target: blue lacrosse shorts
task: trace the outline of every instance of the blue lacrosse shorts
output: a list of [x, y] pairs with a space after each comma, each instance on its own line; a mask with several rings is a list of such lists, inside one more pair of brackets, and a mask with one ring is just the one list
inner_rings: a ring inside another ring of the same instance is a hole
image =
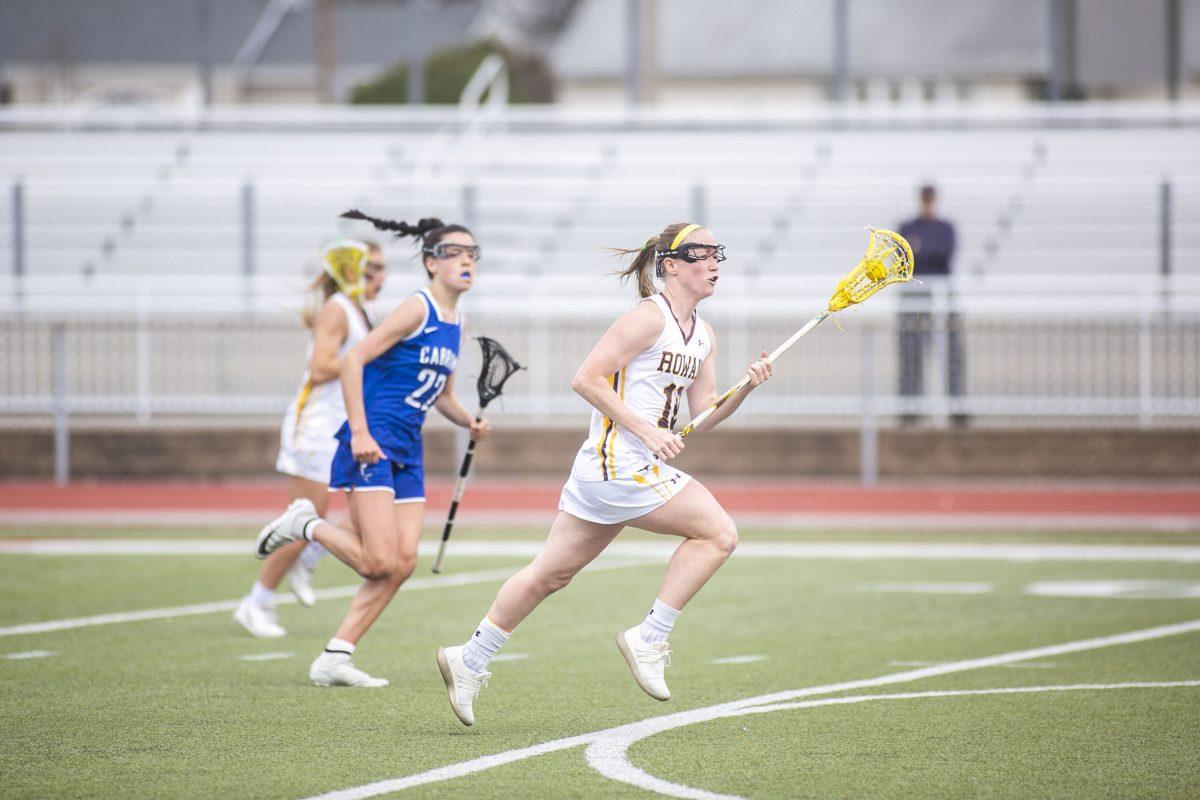
[[340, 442], [332, 461], [329, 487], [331, 491], [392, 491], [395, 503], [423, 502], [425, 498], [423, 464], [407, 465], [398, 463], [395, 459], [386, 457], [372, 464], [357, 462], [354, 458], [348, 443]]

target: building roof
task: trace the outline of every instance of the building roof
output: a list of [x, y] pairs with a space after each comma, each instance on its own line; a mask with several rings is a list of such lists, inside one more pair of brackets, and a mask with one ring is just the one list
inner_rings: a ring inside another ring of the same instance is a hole
[[[88, 64], [195, 63], [199, 58], [199, 0], [3, 0], [0, 4], [0, 57], [7, 64], [74, 65]], [[337, 62], [344, 65], [389, 65], [405, 57], [408, 18], [407, 3], [394, 0], [344, 0], [336, 5]], [[252, 29], [269, 0], [210, 0], [213, 56], [215, 64], [230, 63]], [[263, 53], [260, 64], [314, 64], [316, 55], [313, 3], [304, 3], [287, 15]], [[466, 41], [482, 0], [423, 0], [426, 52]]]
[[[848, 0], [851, 75], [928, 75], [1035, 74], [1044, 72], [1048, 61], [1046, 0], [1007, 0], [1003, 3], [965, 2], [949, 3], [926, 0]], [[659, 58], [662, 77], [736, 77], [828, 74], [833, 69], [833, 0], [659, 0]], [[585, 0], [552, 52], [552, 64], [560, 76], [573, 79], [617, 78], [622, 72], [626, 56], [627, 4], [616, 0]]]

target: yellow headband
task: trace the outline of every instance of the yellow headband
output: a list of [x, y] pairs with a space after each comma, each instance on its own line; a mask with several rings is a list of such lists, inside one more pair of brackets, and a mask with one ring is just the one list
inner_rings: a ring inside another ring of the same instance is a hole
[[672, 250], [676, 249], [681, 242], [685, 240], [688, 235], [695, 230], [700, 228], [703, 226], [696, 224], [690, 224], [681, 229], [674, 239], [669, 249]]

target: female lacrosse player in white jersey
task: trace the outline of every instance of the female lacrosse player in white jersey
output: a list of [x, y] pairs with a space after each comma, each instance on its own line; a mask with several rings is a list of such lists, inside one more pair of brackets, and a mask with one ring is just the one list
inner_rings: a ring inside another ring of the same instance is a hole
[[[567, 585], [576, 573], [600, 554], [625, 526], [684, 538], [672, 557], [659, 592], [643, 622], [617, 635], [617, 646], [641, 688], [657, 700], [670, 698], [663, 674], [669, 655], [667, 638], [679, 612], [733, 552], [738, 540], [734, 522], [705, 487], [667, 462], [683, 450], [684, 440], [673, 432], [684, 394], [693, 417], [716, 399], [713, 329], [697, 315], [697, 304], [715, 291], [723, 249], [708, 230], [694, 224], [673, 224], [638, 250], [618, 252], [637, 255], [623, 277], [636, 277], [642, 302], [610, 326], [576, 373], [571, 387], [594, 407], [589, 436], [580, 449], [561, 496], [558, 513], [542, 553], [503, 585], [479, 626], [463, 645], [438, 649], [437, 659], [454, 712], [465, 725], [473, 725], [473, 701], [489, 674], [486, 667], [517, 625], [546, 597]], [[706, 431], [731, 414], [751, 391], [771, 376], [771, 365], [761, 359], [748, 366], [749, 383], [696, 429]], [[663, 291], [656, 292], [653, 275], [662, 279]]]
[[[372, 324], [364, 303], [375, 299], [384, 283], [385, 265], [379, 244], [358, 240], [338, 239], [328, 245], [323, 254], [324, 271], [311, 287], [323, 299], [319, 311], [306, 313], [305, 324], [313, 331], [308, 350], [308, 365], [297, 394], [287, 410], [282, 425], [277, 470], [289, 478], [289, 499], [309, 498], [322, 516], [328, 508], [330, 467], [337, 445], [334, 435], [346, 417], [338, 373], [340, 359], [369, 333]], [[234, 613], [234, 619], [256, 637], [273, 638], [287, 634], [275, 616], [275, 592], [285, 574], [299, 602], [310, 607], [315, 601], [310, 578], [318, 560], [325, 552], [321, 545], [296, 543], [273, 552], [262, 565], [259, 577]]]

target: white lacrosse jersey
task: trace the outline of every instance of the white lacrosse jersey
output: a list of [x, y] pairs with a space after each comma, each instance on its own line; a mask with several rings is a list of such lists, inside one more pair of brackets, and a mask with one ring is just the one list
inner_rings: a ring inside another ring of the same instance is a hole
[[[340, 382], [336, 379], [318, 384], [312, 384], [310, 372], [306, 369], [297, 395], [290, 405], [284, 421], [284, 441], [290, 439], [296, 442], [307, 440], [325, 444], [326, 439], [336, 445], [331, 438], [347, 417]], [[347, 318], [347, 336], [338, 351], [339, 361], [355, 345], [367, 336], [369, 328], [363, 313], [345, 294], [338, 292], [331, 296], [331, 300], [341, 306]], [[310, 340], [306, 358], [311, 361], [313, 346]]]
[[[663, 329], [656, 341], [608, 379], [614, 391], [640, 417], [661, 428], [674, 430], [678, 421], [679, 409], [687, 389], [691, 386], [712, 346], [707, 328], [694, 311], [688, 327], [691, 333], [686, 338], [664, 295], [658, 294], [646, 299], [660, 309], [664, 318]], [[624, 478], [660, 460], [634, 435], [594, 408], [588, 437], [577, 454], [571, 474], [578, 482], [605, 481]]]

